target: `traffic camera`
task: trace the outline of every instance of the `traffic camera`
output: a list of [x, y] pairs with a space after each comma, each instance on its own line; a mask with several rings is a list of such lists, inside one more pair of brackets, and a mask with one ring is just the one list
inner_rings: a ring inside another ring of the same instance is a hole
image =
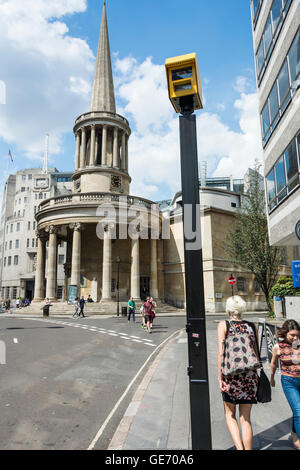
[[170, 100], [176, 112], [176, 113], [187, 114], [191, 114], [195, 110], [203, 108], [203, 104], [201, 82], [200, 74], [195, 52], [190, 54], [184, 55], [167, 59], [165, 64], [166, 70], [169, 95]]

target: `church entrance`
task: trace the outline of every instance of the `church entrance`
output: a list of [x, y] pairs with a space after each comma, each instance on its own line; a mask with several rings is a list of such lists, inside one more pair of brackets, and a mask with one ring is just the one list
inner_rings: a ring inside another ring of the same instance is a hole
[[146, 297], [150, 295], [150, 277], [141, 277], [140, 280], [140, 295], [141, 299], [145, 301], [146, 299]]

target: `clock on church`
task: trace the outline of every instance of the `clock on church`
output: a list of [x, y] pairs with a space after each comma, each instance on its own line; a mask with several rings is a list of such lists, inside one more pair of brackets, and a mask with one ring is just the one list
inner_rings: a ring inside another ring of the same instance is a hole
[[111, 187], [114, 189], [121, 189], [121, 177], [119, 176], [112, 175], [111, 178]]

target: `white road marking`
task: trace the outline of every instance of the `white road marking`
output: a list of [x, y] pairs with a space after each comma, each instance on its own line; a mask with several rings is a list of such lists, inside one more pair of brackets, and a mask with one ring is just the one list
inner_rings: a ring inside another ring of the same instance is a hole
[[16, 338], [13, 339], [14, 343], [18, 344], [16, 343], [18, 343], [18, 339]]
[[116, 404], [107, 417], [89, 446], [87, 450], [93, 450], [95, 446], [101, 437], [107, 425], [126, 396], [134, 383], [146, 366], [152, 359], [158, 349], [160, 348], [181, 330], [178, 330], [171, 335], [167, 338], [159, 345], [156, 348], [150, 355], [143, 365], [132, 380]]

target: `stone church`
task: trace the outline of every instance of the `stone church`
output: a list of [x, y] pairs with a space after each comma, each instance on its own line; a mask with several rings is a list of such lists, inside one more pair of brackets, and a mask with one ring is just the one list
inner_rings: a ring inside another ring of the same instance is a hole
[[57, 270], [57, 259], [58, 245], [63, 241], [67, 243], [67, 258], [65, 266], [66, 282], [65, 301], [72, 285], [73, 292], [80, 296], [90, 294], [95, 302], [100, 302], [107, 312], [113, 309], [118, 294], [120, 301], [126, 301], [131, 296], [138, 301], [149, 292], [155, 299], [163, 298], [162, 259], [162, 245], [160, 239], [161, 215], [157, 206], [151, 201], [130, 194], [131, 177], [128, 172], [128, 146], [131, 130], [126, 118], [116, 113], [116, 109], [106, 11], [106, 7], [104, 3], [94, 78], [89, 112], [80, 115], [75, 122], [74, 131], [76, 141], [75, 170], [72, 177], [73, 183], [73, 193], [62, 197], [53, 197], [42, 202], [36, 215], [38, 244], [35, 281], [34, 303], [42, 302], [46, 298], [56, 302]]

